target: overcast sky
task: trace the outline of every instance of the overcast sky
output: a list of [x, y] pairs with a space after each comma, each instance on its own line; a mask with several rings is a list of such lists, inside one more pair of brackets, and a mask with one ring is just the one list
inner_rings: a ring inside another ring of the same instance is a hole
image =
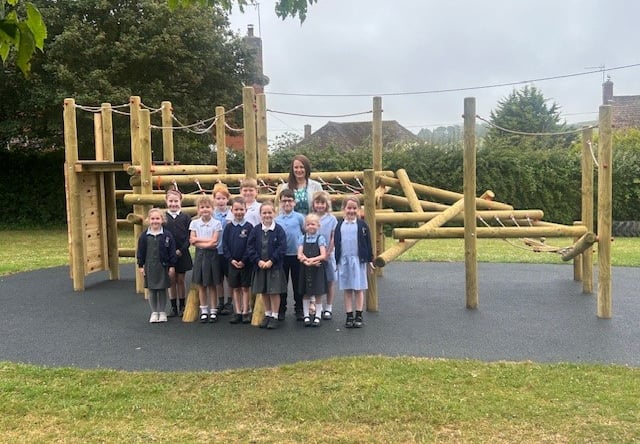
[[[258, 9], [250, 6], [244, 14], [234, 12], [231, 17], [232, 29], [246, 35], [247, 24], [255, 24], [255, 34], [262, 38], [264, 71], [271, 81], [266, 88], [268, 109], [290, 113], [332, 116], [372, 110], [372, 96], [382, 95], [383, 120], [395, 120], [415, 133], [421, 129], [462, 123], [463, 98], [476, 97], [478, 115], [488, 118], [498, 101], [524, 85], [507, 86], [452, 92], [400, 95], [394, 94], [478, 87], [597, 71], [604, 65], [614, 84], [614, 95], [640, 95], [640, 33], [638, 29], [640, 2], [625, 0], [491, 0], [482, 1], [386, 0], [320, 0], [309, 8], [306, 21], [301, 25], [298, 19], [281, 20], [274, 15], [274, 0], [263, 0]], [[534, 82], [546, 97], [560, 105], [564, 117], [569, 123], [595, 119], [602, 100], [602, 72]], [[304, 124], [311, 124], [313, 132], [329, 121], [370, 121], [371, 114], [353, 117], [302, 117], [268, 113], [269, 139], [288, 131], [303, 135]], [[365, 95], [358, 97], [314, 97], [309, 95]], [[297, 97], [277, 93], [303, 94]], [[636, 65], [625, 69], [613, 68]]]

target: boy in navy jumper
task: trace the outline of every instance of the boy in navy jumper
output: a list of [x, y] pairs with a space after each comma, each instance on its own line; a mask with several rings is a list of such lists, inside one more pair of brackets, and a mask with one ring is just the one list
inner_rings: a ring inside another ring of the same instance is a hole
[[230, 323], [235, 324], [242, 323], [247, 324], [251, 322], [250, 307], [250, 293], [252, 270], [247, 251], [247, 240], [253, 226], [245, 220], [246, 208], [243, 197], [237, 197], [233, 199], [231, 209], [234, 219], [225, 226], [223, 234], [223, 253], [228, 263], [228, 283], [231, 290], [235, 314]]

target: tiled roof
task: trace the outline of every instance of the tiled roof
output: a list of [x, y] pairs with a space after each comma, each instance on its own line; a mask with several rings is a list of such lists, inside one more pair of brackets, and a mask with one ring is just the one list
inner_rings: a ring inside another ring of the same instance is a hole
[[613, 124], [616, 128], [630, 128], [628, 127], [640, 128], [640, 95], [635, 95], [633, 96], [614, 96], [611, 101], [613, 114], [612, 116]]
[[[372, 137], [372, 121], [358, 122], [335, 122], [329, 121], [328, 123], [301, 141], [297, 146], [312, 145], [318, 148], [322, 148], [331, 145], [337, 146], [342, 149], [351, 149], [357, 147], [370, 145]], [[389, 147], [397, 143], [414, 142], [419, 142], [420, 140], [416, 135], [402, 126], [396, 120], [382, 121], [382, 138], [383, 148]]]

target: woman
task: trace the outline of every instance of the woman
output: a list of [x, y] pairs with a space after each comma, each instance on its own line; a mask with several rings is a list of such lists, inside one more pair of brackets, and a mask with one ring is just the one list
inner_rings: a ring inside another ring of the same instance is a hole
[[313, 196], [317, 191], [322, 191], [322, 185], [318, 182], [310, 178], [311, 170], [310, 160], [305, 156], [300, 154], [295, 156], [292, 161], [288, 179], [288, 181], [280, 186], [277, 195], [279, 196], [280, 192], [285, 189], [289, 189], [294, 192], [295, 202], [294, 211], [306, 215], [312, 212], [311, 204]]

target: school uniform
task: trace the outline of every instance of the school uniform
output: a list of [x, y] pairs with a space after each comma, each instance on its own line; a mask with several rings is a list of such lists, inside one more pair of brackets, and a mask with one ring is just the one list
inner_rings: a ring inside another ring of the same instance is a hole
[[177, 262], [175, 268], [176, 273], [185, 273], [193, 268], [193, 264], [192, 257], [189, 248], [190, 247], [189, 238], [190, 233], [189, 228], [191, 221], [191, 217], [186, 213], [179, 211], [175, 213], [167, 211], [163, 227], [173, 235], [176, 245], [176, 249], [180, 251], [181, 255], [177, 257]]
[[[218, 255], [217, 246], [213, 248], [202, 248], [196, 247], [196, 251], [192, 275], [192, 282], [198, 285], [207, 286], [214, 286], [222, 283], [222, 276], [218, 263]], [[196, 232], [197, 237], [202, 238], [213, 238], [214, 233], [222, 230], [220, 222], [213, 217], [208, 221], [204, 221], [200, 218], [193, 220], [190, 225], [189, 229]]]
[[[249, 258], [253, 265], [252, 286], [252, 292], [256, 294], [260, 293], [265, 294], [278, 294], [286, 291], [287, 283], [282, 266], [283, 262], [283, 258], [286, 250], [286, 235], [283, 228], [274, 221], [270, 227], [264, 227], [261, 223], [253, 228], [249, 236], [247, 247]], [[267, 269], [262, 269], [257, 266], [260, 260], [266, 261], [271, 260], [273, 264], [271, 268]]]
[[[302, 294], [306, 296], [322, 295], [327, 293], [328, 286], [327, 281], [325, 268], [327, 263], [323, 260], [319, 266], [308, 266], [300, 263], [299, 280], [298, 284]], [[299, 243], [302, 247], [304, 255], [309, 258], [320, 256], [321, 247], [327, 247], [327, 242], [324, 236], [317, 234], [305, 234], [300, 236]]]
[[341, 290], [363, 290], [368, 289], [367, 272], [367, 264], [373, 261], [373, 252], [372, 252], [370, 231], [368, 226], [361, 218], [354, 221], [340, 220], [337, 225], [334, 233], [335, 253], [337, 265], [338, 288]]
[[[228, 279], [229, 288], [251, 287], [252, 267], [248, 253], [247, 245], [250, 233], [254, 227], [249, 222], [243, 219], [240, 223], [233, 220], [226, 225], [223, 231], [223, 254], [228, 263], [229, 270]], [[232, 260], [244, 262], [245, 267], [239, 269], [234, 267], [231, 263]]]

